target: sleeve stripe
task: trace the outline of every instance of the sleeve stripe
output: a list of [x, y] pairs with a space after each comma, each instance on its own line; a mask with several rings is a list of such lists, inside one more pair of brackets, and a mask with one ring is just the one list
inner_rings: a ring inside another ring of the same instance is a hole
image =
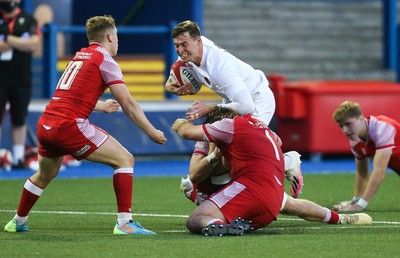
[[204, 133], [204, 135], [207, 141], [211, 142], [212, 138], [211, 136], [207, 131], [205, 124], [202, 124], [202, 128]]

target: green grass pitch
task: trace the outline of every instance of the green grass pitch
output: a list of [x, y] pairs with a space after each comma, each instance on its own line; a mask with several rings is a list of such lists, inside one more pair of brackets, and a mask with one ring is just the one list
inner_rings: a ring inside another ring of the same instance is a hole
[[[30, 232], [13, 234], [0, 232], [0, 256], [5, 257], [163, 257], [351, 257], [399, 257], [400, 227], [399, 177], [393, 173], [388, 173], [376, 196], [365, 211], [373, 217], [374, 224], [366, 226], [355, 226], [333, 225], [304, 221], [295, 217], [280, 216], [277, 221], [265, 228], [241, 237], [206, 237], [189, 233], [185, 227], [186, 218], [195, 207], [193, 203], [189, 202], [179, 190], [180, 177], [143, 177], [135, 178], [134, 184], [133, 207], [134, 219], [138, 220], [144, 227], [157, 232], [157, 235], [143, 236], [113, 236], [112, 232], [116, 219], [116, 206], [111, 179], [55, 179], [44, 192], [29, 217]], [[352, 197], [354, 176], [350, 174], [306, 174], [304, 190], [301, 197], [314, 201], [329, 208], [337, 202]], [[14, 215], [25, 180], [0, 180], [0, 224], [2, 228]]]

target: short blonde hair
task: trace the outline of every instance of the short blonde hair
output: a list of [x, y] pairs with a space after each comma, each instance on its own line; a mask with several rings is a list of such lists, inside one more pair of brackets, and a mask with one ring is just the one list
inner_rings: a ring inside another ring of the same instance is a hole
[[333, 118], [338, 124], [342, 124], [343, 122], [349, 118], [357, 118], [363, 115], [360, 105], [358, 103], [349, 101], [344, 101], [339, 107], [333, 114]]
[[96, 41], [96, 42], [100, 42], [104, 39], [105, 33], [108, 29], [111, 29], [116, 27], [114, 18], [110, 15], [106, 15], [102, 16], [95, 16], [88, 19], [87, 18], [86, 25], [86, 31], [87, 37], [89, 42]]

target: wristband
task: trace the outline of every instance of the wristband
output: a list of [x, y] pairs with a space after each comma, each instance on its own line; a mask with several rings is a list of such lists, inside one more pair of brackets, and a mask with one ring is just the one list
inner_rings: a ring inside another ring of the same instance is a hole
[[216, 163], [215, 161], [219, 160], [218, 159], [213, 151], [211, 154], [206, 157], [207, 162], [211, 165], [215, 165]]
[[361, 198], [360, 198], [357, 203], [360, 207], [365, 208], [367, 207], [368, 203], [367, 201]]

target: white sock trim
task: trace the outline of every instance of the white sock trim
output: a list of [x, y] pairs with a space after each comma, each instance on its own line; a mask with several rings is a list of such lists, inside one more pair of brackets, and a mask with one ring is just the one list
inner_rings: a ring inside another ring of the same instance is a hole
[[125, 168], [121, 168], [117, 169], [114, 170], [114, 174], [121, 173], [133, 174], [133, 167], [129, 167]]
[[118, 218], [117, 220], [119, 225], [123, 225], [128, 223], [131, 219], [132, 221], [132, 214], [130, 213], [123, 212], [119, 212], [118, 214]]
[[331, 217], [331, 210], [327, 209], [329, 208], [324, 207], [324, 208], [326, 211], [326, 215], [324, 219], [323, 218], [322, 222], [326, 223], [330, 221]]
[[38, 196], [42, 196], [41, 195], [44, 190], [44, 189], [41, 188], [33, 184], [30, 180], [29, 178], [25, 183], [24, 186], [25, 189], [30, 192]]
[[28, 216], [22, 217], [21, 217], [16, 214], [15, 215], [13, 219], [18, 223], [16, 224], [20, 226], [24, 224], [25, 224], [28, 218]]
[[214, 218], [216, 219], [211, 219], [208, 223], [207, 225], [214, 224], [212, 223], [218, 222], [225, 223], [220, 219]]

